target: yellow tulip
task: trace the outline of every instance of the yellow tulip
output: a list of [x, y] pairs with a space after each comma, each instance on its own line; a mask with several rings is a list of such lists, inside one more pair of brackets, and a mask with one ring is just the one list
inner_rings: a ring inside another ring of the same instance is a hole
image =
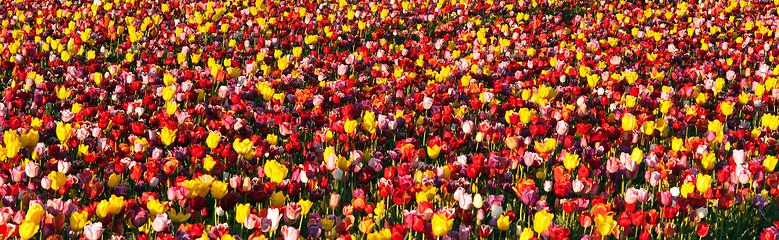
[[57, 93], [57, 98], [61, 99], [68, 99], [73, 92], [73, 91], [66, 87], [57, 87], [56, 91]]
[[447, 217], [442, 213], [438, 214], [434, 214], [432, 217], [432, 228], [434, 235], [440, 237], [446, 234], [451, 230], [453, 223], [454, 219], [447, 219]]
[[716, 165], [717, 161], [716, 156], [714, 153], [708, 153], [710, 154], [705, 154], [701, 160], [701, 164], [704, 169], [708, 171], [713, 170]]
[[621, 123], [622, 121], [622, 127], [624, 131], [630, 131], [637, 128], [637, 121], [635, 117], [631, 114], [624, 114], [626, 115], [622, 116]]
[[364, 116], [363, 117], [363, 121], [362, 126], [365, 131], [374, 134], [376, 129], [377, 124], [375, 114], [372, 112], [365, 112]]
[[107, 216], [108, 215], [110, 211], [109, 212], [110, 205], [109, 201], [104, 199], [99, 203], [98, 204], [95, 211], [96, 213], [99, 218], [103, 218]]
[[579, 165], [579, 155], [575, 154], [566, 154], [566, 155], [563, 160], [564, 167], [568, 170], [571, 170], [575, 168]]
[[110, 214], [115, 215], [119, 214], [123, 209], [125, 204], [124, 197], [116, 196], [117, 195], [113, 195], [108, 199], [109, 204], [108, 206], [108, 210]]
[[249, 139], [240, 140], [236, 138], [233, 143], [233, 147], [236, 152], [242, 155], [244, 155], [248, 153], [252, 150], [253, 144]]
[[208, 136], [206, 140], [206, 143], [209, 148], [213, 149], [217, 147], [219, 142], [221, 138], [221, 134], [219, 132], [211, 131]]
[[207, 155], [204, 159], [203, 162], [204, 160], [203, 168], [207, 171], [211, 171], [216, 164], [218, 163], [211, 155]]
[[672, 141], [672, 149], [677, 152], [681, 151], [686, 150], [684, 146], [684, 139], [678, 138], [673, 138]]
[[281, 56], [277, 61], [277, 65], [279, 70], [286, 70], [289, 65], [289, 59], [285, 56]]
[[661, 113], [666, 114], [668, 113], [670, 109], [673, 105], [674, 104], [670, 101], [662, 100], [660, 103], [660, 109]]
[[182, 223], [187, 221], [191, 216], [191, 214], [189, 213], [184, 214], [184, 211], [178, 212], [173, 208], [172, 208], [168, 210], [168, 215], [173, 223]]
[[[306, 200], [305, 200], [302, 199], [297, 202], [301, 207], [301, 215], [306, 216], [304, 215], [308, 215], [313, 204], [313, 202]], [[378, 209], [378, 204], [377, 207]]]
[[509, 229], [510, 222], [510, 218], [506, 215], [502, 215], [497, 221], [497, 226], [499, 230], [506, 231]]
[[22, 143], [20, 137], [15, 130], [7, 130], [4, 134], [4, 139], [6, 155], [7, 158], [12, 158], [16, 157], [16, 156], [21, 149], [23, 144]]
[[635, 147], [637, 148], [634, 148], [631, 154], [631, 160], [639, 164], [643, 161], [643, 150], [639, 149], [641, 148]]
[[115, 173], [113, 173], [109, 176], [108, 181], [108, 187], [112, 189], [119, 185], [119, 184], [121, 181], [121, 176]]
[[281, 191], [276, 191], [272, 193], [271, 196], [270, 200], [272, 205], [275, 206], [279, 207], [285, 205], [287, 196]]
[[211, 194], [215, 199], [219, 200], [223, 198], [227, 193], [228, 189], [228, 184], [222, 181], [216, 180], [211, 184], [210, 191], [211, 189]]
[[763, 163], [764, 168], [769, 172], [773, 172], [777, 164], [777, 158], [774, 156], [767, 156]]
[[[31, 129], [24, 134], [19, 137], [21, 137], [20, 142], [21, 140], [22, 147], [35, 147], [36, 145], [39, 141], [39, 132], [35, 130]], [[8, 146], [7, 142], [5, 146]]]
[[176, 135], [177, 129], [176, 130], [172, 130], [165, 126], [164, 128], [163, 126], [162, 132], [159, 134], [161, 138], [162, 143], [167, 146], [171, 145], [175, 140], [176, 139]]
[[48, 177], [52, 180], [51, 187], [52, 189], [57, 190], [58, 190], [63, 187], [66, 182], [67, 178], [66, 174], [62, 172], [57, 171], [53, 171], [49, 173]]
[[152, 199], [147, 202], [146, 206], [150, 213], [150, 216], [156, 216], [157, 214], [166, 213], [168, 210], [168, 202], [161, 202], [156, 199]]
[[270, 144], [276, 146], [278, 142], [278, 136], [274, 134], [268, 134], [266, 137], [266, 141], [270, 143]]
[[722, 112], [725, 116], [729, 116], [733, 113], [735, 105], [735, 102], [725, 101], [727, 102], [723, 102], [720, 104], [720, 108]]
[[530, 230], [530, 228], [524, 228], [521, 233], [519, 239], [522, 240], [529, 240], [533, 238], [534, 236], [533, 230]]
[[235, 208], [236, 213], [235, 214], [235, 219], [239, 224], [243, 224], [250, 211], [251, 207], [251, 204], [247, 203], [243, 204], [238, 204]]
[[704, 193], [709, 189], [710, 189], [712, 182], [712, 178], [710, 175], [706, 175], [698, 173], [696, 181], [696, 186], [698, 190], [700, 193]]
[[353, 120], [349, 120], [344, 123], [344, 129], [346, 133], [350, 134], [354, 132], [355, 131], [358, 124], [357, 121]]
[[46, 212], [41, 205], [34, 205], [30, 207], [30, 208], [26, 213], [24, 221], [27, 222], [31, 222], [36, 224], [40, 224], [41, 221], [46, 214]]
[[617, 225], [617, 223], [611, 216], [598, 214], [595, 219], [595, 225], [598, 232], [601, 236], [608, 236], [614, 230]]
[[771, 114], [765, 113], [761, 118], [761, 120], [762, 126], [767, 127], [772, 131], [777, 130], [778, 127], [779, 129], [779, 116], [775, 116]]
[[646, 135], [651, 135], [654, 133], [655, 127], [655, 122], [653, 121], [646, 121], [642, 124], [641, 128], [642, 132]]
[[56, 130], [56, 134], [58, 138], [62, 143], [66, 142], [69, 138], [70, 137], [72, 128], [71, 129], [71, 124], [59, 123], [58, 124]]
[[286, 177], [288, 173], [288, 168], [283, 164], [278, 163], [276, 160], [270, 160], [265, 163], [265, 164], [264, 168], [265, 174], [273, 183], [279, 183], [286, 178]]
[[538, 233], [542, 233], [546, 231], [550, 226], [554, 217], [554, 214], [550, 213], [549, 214], [546, 210], [542, 210], [542, 211], [535, 213], [533, 221], [533, 230]]
[[23, 239], [30, 239], [34, 237], [40, 229], [40, 225], [35, 223], [29, 222], [25, 222], [19, 226], [19, 236]]
[[440, 146], [436, 145], [432, 146], [428, 146], [427, 149], [427, 153], [430, 158], [435, 160], [436, 159], [438, 158], [441, 150]]
[[81, 231], [86, 224], [88, 220], [88, 212], [82, 210], [82, 211], [71, 214], [70, 221], [70, 226], [72, 230], [77, 231]]

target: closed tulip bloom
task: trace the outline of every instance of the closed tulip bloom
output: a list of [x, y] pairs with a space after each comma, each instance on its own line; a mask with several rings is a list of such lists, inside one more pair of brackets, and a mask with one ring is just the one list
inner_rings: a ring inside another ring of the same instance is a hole
[[70, 222], [70, 226], [72, 230], [77, 231], [81, 231], [86, 224], [86, 223], [88, 219], [88, 212], [84, 211], [79, 211], [81, 212], [76, 212], [72, 214], [71, 213]]
[[22, 239], [30, 239], [34, 237], [40, 229], [40, 225], [32, 222], [24, 222], [18, 227], [19, 235]]
[[626, 113], [628, 114], [623, 115], [621, 120], [622, 124], [622, 129], [625, 131], [630, 131], [637, 128], [637, 119], [632, 114]]
[[240, 204], [236, 206], [235, 220], [240, 224], [243, 224], [250, 211], [251, 207], [251, 204], [247, 203], [245, 204]]
[[769, 172], [773, 172], [777, 164], [777, 157], [768, 155], [764, 160], [763, 163], [764, 168]]
[[533, 220], [533, 230], [539, 234], [545, 232], [550, 226], [554, 217], [554, 214], [550, 213], [549, 214], [546, 210], [542, 210], [542, 211], [535, 213]]
[[101, 238], [104, 230], [101, 222], [97, 222], [85, 226], [84, 229], [84, 235], [87, 239], [92, 240], [96, 240]]
[[228, 184], [225, 182], [217, 180], [213, 181], [215, 182], [212, 182], [210, 190], [213, 197], [218, 200], [222, 199], [227, 193], [228, 189]]
[[697, 190], [701, 193], [705, 193], [711, 186], [712, 182], [712, 178], [710, 175], [706, 175], [702, 174], [699, 173], [696, 180], [696, 186]]
[[168, 214], [166, 213], [161, 213], [163, 214], [158, 214], [155, 219], [152, 223], [152, 229], [157, 232], [165, 232], [167, 229], [168, 225], [170, 225], [172, 221], [168, 218]]
[[210, 131], [206, 140], [206, 143], [209, 148], [213, 149], [217, 147], [221, 138], [221, 134], [218, 132], [214, 131]]

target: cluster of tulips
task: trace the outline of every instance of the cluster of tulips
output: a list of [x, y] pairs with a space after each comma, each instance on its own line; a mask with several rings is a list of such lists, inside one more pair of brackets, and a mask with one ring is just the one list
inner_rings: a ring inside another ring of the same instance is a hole
[[0, 136], [0, 239], [165, 240], [169, 239], [260, 240], [336, 239], [340, 240], [487, 239], [779, 239], [779, 175], [776, 168], [779, 149], [779, 15], [779, 1], [712, 0], [694, 1], [460, 0], [349, 0], [327, 1], [225, 0], [141, 0], [48, 1], [0, 0]]

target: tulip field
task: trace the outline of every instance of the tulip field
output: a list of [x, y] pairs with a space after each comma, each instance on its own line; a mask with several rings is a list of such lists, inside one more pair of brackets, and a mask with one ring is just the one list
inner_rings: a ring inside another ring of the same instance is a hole
[[2, 0], [0, 12], [0, 240], [32, 239], [133, 240], [292, 240], [315, 239], [351, 240], [582, 239], [746, 239], [779, 240], [779, 176], [777, 166], [779, 150], [779, 0], [617, 1], [550, 0], [114, 0]]

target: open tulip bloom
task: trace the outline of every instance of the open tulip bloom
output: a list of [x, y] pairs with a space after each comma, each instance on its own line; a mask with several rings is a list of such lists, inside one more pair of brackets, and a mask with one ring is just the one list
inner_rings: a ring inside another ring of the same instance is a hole
[[779, 0], [631, 1], [487, 0], [189, 1], [96, 0], [92, 1], [0, 1], [0, 69], [0, 239], [225, 239], [362, 239], [373, 240], [440, 239], [779, 239], [779, 159], [779, 23], [777, 13]]

